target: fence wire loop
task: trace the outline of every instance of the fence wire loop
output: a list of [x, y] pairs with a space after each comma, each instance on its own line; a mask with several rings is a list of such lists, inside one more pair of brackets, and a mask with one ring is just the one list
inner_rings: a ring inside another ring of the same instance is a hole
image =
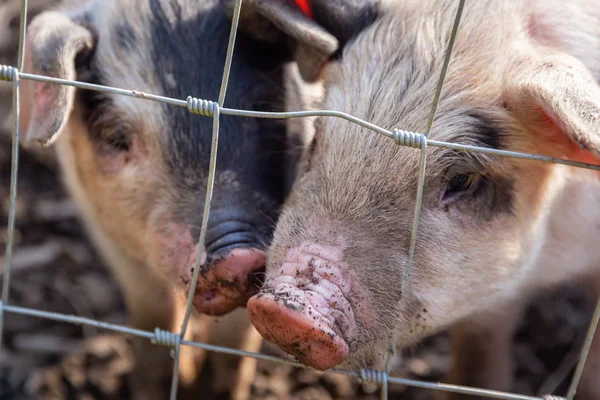
[[11, 82], [15, 80], [18, 73], [18, 72], [17, 68], [11, 66], [5, 65], [0, 65], [0, 80], [7, 81]]
[[363, 368], [360, 371], [360, 377], [359, 379], [362, 384], [369, 384], [377, 386], [381, 389], [381, 399], [383, 400], [387, 399], [387, 391], [388, 376], [387, 372], [378, 370], [374, 370]]
[[211, 100], [200, 99], [190, 96], [188, 96], [186, 100], [187, 102], [187, 107], [190, 112], [196, 114], [212, 117], [218, 111], [216, 111], [219, 106], [218, 102], [209, 101]]
[[175, 348], [181, 344], [181, 335], [165, 330], [159, 328], [155, 328], [154, 333], [154, 338], [150, 339], [152, 343], [157, 345]]
[[360, 379], [361, 383], [368, 383], [373, 384], [378, 386], [382, 386], [386, 381], [387, 383], [388, 376], [385, 371], [374, 370], [363, 368], [360, 371]]
[[163, 330], [159, 328], [155, 328], [155, 332], [154, 336], [151, 340], [151, 343], [156, 345], [168, 347], [172, 348], [170, 352], [170, 357], [174, 359], [178, 356], [178, 354], [182, 340], [180, 335], [169, 331]]
[[393, 138], [396, 144], [398, 145], [421, 149], [425, 146], [427, 139], [425, 135], [420, 133], [402, 130], [398, 129], [394, 129], [393, 134]]

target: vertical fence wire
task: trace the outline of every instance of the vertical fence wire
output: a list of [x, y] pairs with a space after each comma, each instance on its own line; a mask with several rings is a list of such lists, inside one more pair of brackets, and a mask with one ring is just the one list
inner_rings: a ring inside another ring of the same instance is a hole
[[[417, 191], [409, 251], [408, 260], [403, 271], [404, 277], [402, 280], [403, 287], [410, 277], [412, 267], [418, 232], [418, 227], [422, 205], [424, 180], [426, 161], [427, 137], [431, 131], [437, 110], [452, 53], [453, 48], [462, 16], [462, 12], [464, 8], [465, 0], [459, 0], [458, 7], [448, 44], [434, 98], [426, 132], [420, 135], [417, 139], [412, 141], [413, 146], [418, 146], [421, 150], [420, 164]], [[396, 144], [401, 144], [398, 139], [396, 139]]]
[[600, 317], [600, 297], [596, 304], [596, 306], [588, 330], [577, 366], [568, 390], [567, 396], [568, 400], [573, 400], [576, 394], [578, 385], [582, 375], [589, 352], [590, 351]]
[[449, 64], [454, 46], [463, 11], [465, 2], [465, 0], [459, 0], [458, 8], [452, 30], [450, 36], [439, 80], [437, 85], [430, 115], [425, 133], [425, 136], [429, 136], [433, 126], [438, 106], [445, 81]]
[[[410, 279], [412, 270], [418, 232], [419, 223], [422, 206], [427, 155], [427, 137], [431, 131], [437, 110], [456, 38], [464, 7], [465, 0], [458, 0], [458, 7], [449, 40], [434, 98], [425, 134], [409, 135], [411, 134], [396, 129], [394, 137], [397, 144], [410, 145], [421, 149], [417, 189], [408, 257], [403, 270], [403, 276], [400, 290], [402, 295], [404, 294], [406, 285]], [[395, 356], [398, 337], [398, 334], [393, 334], [390, 349], [386, 363], [386, 372], [389, 373], [392, 367], [391, 357]]]
[[14, 122], [12, 140], [11, 171], [9, 199], [9, 209], [7, 229], [7, 239], [5, 253], [5, 269], [3, 272], [3, 280], [1, 301], [0, 308], [0, 349], [2, 345], [4, 322], [4, 317], [3, 306], [8, 304], [10, 285], [10, 278], [13, 248], [14, 246], [14, 233], [16, 214], [16, 206], [18, 175], [19, 151], [19, 125], [20, 111], [19, 72], [23, 69], [26, 34], [27, 10], [27, 0], [21, 0], [19, 36], [17, 67], [13, 72], [13, 114]]
[[186, 309], [180, 333], [180, 340], [176, 341], [175, 352], [175, 359], [170, 396], [171, 400], [176, 400], [178, 383], [180, 354], [180, 341], [183, 340], [190, 320], [194, 295], [202, 262], [208, 221], [210, 214], [210, 208], [213, 194], [218, 150], [220, 113], [219, 110], [225, 100], [235, 45], [235, 42], [241, 8], [242, 4], [242, 0], [236, 0], [229, 39], [219, 96], [219, 100], [217, 104], [213, 104], [212, 112], [213, 124], [211, 148], [207, 187], [204, 206], [200, 235], [198, 242], [198, 253], [194, 267], [188, 295]]

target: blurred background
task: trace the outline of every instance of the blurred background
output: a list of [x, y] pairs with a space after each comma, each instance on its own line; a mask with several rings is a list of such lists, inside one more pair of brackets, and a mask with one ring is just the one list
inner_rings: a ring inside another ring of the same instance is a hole
[[[119, 290], [88, 241], [77, 218], [74, 207], [61, 185], [52, 149], [22, 149], [20, 155], [16, 224], [9, 304], [85, 317], [125, 325], [126, 319]], [[0, 399], [128, 399], [127, 377], [135, 365], [128, 338], [91, 327], [79, 326], [6, 313], [3, 344], [0, 350]], [[553, 392], [563, 396], [577, 359], [593, 307], [589, 298], [576, 287], [565, 287], [540, 295], [531, 305], [515, 339], [515, 392], [530, 395]], [[326, 374], [260, 361], [256, 378], [248, 397], [257, 399], [379, 399], [379, 394], [365, 394], [355, 381], [340, 375]], [[432, 381], [445, 381], [450, 361], [450, 344], [446, 333], [442, 332], [413, 348], [404, 350], [402, 364], [393, 371], [392, 375]], [[3, 277], [8, 218], [12, 125], [11, 106], [12, 84], [0, 81], [0, 271]], [[0, 0], [0, 64], [16, 66], [20, 0]], [[433, 399], [434, 393], [430, 391], [390, 385], [390, 399], [420, 400]], [[228, 392], [208, 390], [218, 372], [206, 366], [207, 398], [229, 398]], [[29, 0], [29, 20], [41, 11], [55, 4], [57, 0]]]

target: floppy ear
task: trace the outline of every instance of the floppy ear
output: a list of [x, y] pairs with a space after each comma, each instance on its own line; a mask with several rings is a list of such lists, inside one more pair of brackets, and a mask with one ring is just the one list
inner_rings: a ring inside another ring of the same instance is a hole
[[[92, 50], [94, 40], [91, 31], [77, 24], [66, 15], [55, 11], [46, 11], [34, 18], [28, 28], [25, 55], [24, 72], [64, 79], [73, 80], [77, 79], [76, 58]], [[25, 137], [26, 142], [34, 140], [45, 146], [52, 144], [58, 137], [67, 123], [73, 108], [76, 87], [26, 80], [22, 80], [20, 84], [22, 88], [22, 94], [21, 107], [24, 111], [22, 127], [26, 132]]]
[[[357, 33], [374, 20], [379, 0], [243, 0], [240, 16], [240, 29], [260, 40], [277, 41], [287, 38], [292, 42], [294, 57], [298, 65], [302, 78], [309, 82], [315, 81], [323, 64], [327, 62], [332, 55]], [[226, 11], [231, 16], [235, 0], [223, 0]]]
[[517, 63], [508, 75], [505, 95], [506, 103], [516, 117], [541, 141], [540, 145], [548, 145], [562, 156], [575, 161], [600, 164], [600, 86], [586, 67], [576, 59], [566, 54], [529, 57]]

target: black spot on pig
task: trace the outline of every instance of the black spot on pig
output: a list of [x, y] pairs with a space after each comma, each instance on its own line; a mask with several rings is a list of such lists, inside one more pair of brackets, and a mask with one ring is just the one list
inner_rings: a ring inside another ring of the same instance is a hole
[[117, 43], [123, 50], [128, 51], [133, 50], [135, 47], [137, 39], [136, 38], [135, 33], [131, 25], [127, 22], [123, 22], [118, 25], [117, 26], [115, 31]]
[[[196, 9], [202, 7], [190, 3], [184, 8], [174, 4], [166, 5], [161, 0], [151, 0], [153, 22], [151, 33], [157, 77], [160, 81], [164, 95], [184, 99], [189, 95], [217, 102], [226, 54], [230, 23], [220, 8], [214, 7], [204, 11]], [[285, 123], [242, 117], [221, 115], [218, 168], [231, 170], [239, 173], [260, 189], [274, 193], [282, 180], [282, 168], [276, 170], [267, 169], [283, 162], [283, 152], [277, 151], [284, 138]], [[281, 64], [290, 57], [268, 44], [252, 41], [239, 32], [237, 37], [226, 101], [228, 107], [269, 111], [283, 111], [283, 99], [279, 91], [283, 84], [283, 71]], [[188, 175], [199, 175], [204, 178], [208, 167], [211, 142], [212, 119], [192, 114], [186, 108], [165, 106], [169, 129], [167, 146], [171, 173], [183, 182]], [[171, 85], [166, 76], [174, 76], [178, 82], [185, 82], [185, 85]], [[268, 173], [273, 179], [260, 180], [258, 172]], [[191, 43], [197, 43], [197, 52], [190, 52]], [[201, 66], [209, 60], [212, 67], [208, 68]], [[258, 149], [265, 149], [259, 154], [254, 153]], [[257, 166], [263, 167], [263, 171], [257, 171]], [[260, 162], [256, 163], [256, 157], [261, 157]]]
[[[271, 120], [221, 115], [216, 175], [212, 209], [234, 214], [231, 220], [244, 225], [244, 243], [255, 248], [265, 249], [270, 241], [278, 210], [288, 192], [286, 165], [288, 147], [285, 122], [281, 120]], [[231, 23], [216, 0], [179, 4], [173, 1], [150, 0], [151, 34], [153, 68], [162, 95], [180, 99], [190, 96], [213, 101], [218, 101]], [[192, 114], [184, 107], [162, 105], [168, 131], [160, 137], [164, 142], [164, 158], [174, 191], [176, 214], [191, 226], [200, 226], [210, 157], [213, 119], [208, 117]], [[237, 35], [225, 106], [238, 109], [280, 112], [284, 110], [283, 83], [284, 64], [292, 59], [290, 51], [280, 45], [253, 40], [240, 31]], [[218, 217], [210, 211], [209, 230]], [[218, 239], [206, 237], [209, 244]], [[240, 247], [241, 243], [233, 243], [231, 248]]]
[[482, 147], [497, 149], [504, 149], [504, 138], [506, 137], [506, 133], [499, 121], [496, 121], [490, 117], [476, 111], [472, 111], [468, 116], [472, 119], [468, 122], [474, 127], [472, 128], [476, 139]]
[[[484, 222], [495, 218], [500, 215], [511, 214], [514, 210], [514, 181], [510, 175], [504, 175], [487, 171], [491, 168], [479, 162], [473, 153], [464, 152], [462, 156], [465, 162], [462, 166], [455, 165], [453, 168], [460, 170], [464, 169], [466, 174], [481, 174], [480, 178], [476, 179], [475, 188], [469, 195], [461, 197], [456, 204]], [[464, 140], [469, 144], [480, 147], [496, 149], [505, 149], [507, 131], [499, 121], [481, 111], [474, 110], [467, 115], [469, 119], [465, 128], [465, 134], [463, 138], [457, 138], [457, 142]], [[456, 205], [451, 204], [445, 206], [446, 212]], [[491, 157], [489, 162], [495, 162], [495, 157]]]
[[[355, 5], [348, 7], [345, 0], [341, 2], [334, 0], [311, 1], [311, 7], [313, 11], [315, 21], [320, 25], [326, 29], [338, 39], [339, 43], [338, 51], [331, 57], [338, 60], [342, 55], [344, 46], [359, 34], [363, 30], [374, 22], [379, 15], [378, 2], [363, 1], [363, 7], [355, 7]], [[352, 15], [347, 14], [349, 10]]]

